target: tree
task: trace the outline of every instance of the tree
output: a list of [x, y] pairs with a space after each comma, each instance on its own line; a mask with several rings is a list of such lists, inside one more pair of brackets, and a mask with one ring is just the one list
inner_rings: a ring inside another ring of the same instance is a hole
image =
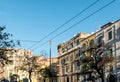
[[8, 33], [7, 34], [4, 30], [7, 28], [4, 26], [0, 26], [0, 77], [1, 75], [0, 79], [4, 77], [3, 74], [4, 70], [3, 67], [7, 64], [11, 64], [12, 62], [12, 60], [10, 60], [6, 53], [13, 52], [14, 54], [14, 49], [13, 49], [16, 45], [20, 45], [20, 44], [19, 40], [18, 42], [15, 42], [9, 38], [12, 37], [12, 34]]
[[32, 56], [31, 58], [29, 55], [26, 55], [25, 59], [23, 63], [23, 64], [18, 67], [17, 68], [24, 71], [27, 71], [29, 75], [29, 81], [32, 82], [31, 78], [32, 74], [32, 73], [36, 73], [37, 71], [40, 67], [41, 66], [37, 64], [36, 61], [36, 57]]
[[49, 65], [47, 68], [47, 66], [44, 68], [42, 68], [38, 70], [38, 72], [41, 76], [42, 79], [43, 77], [43, 81], [46, 82], [46, 79], [49, 78], [49, 81], [52, 82], [52, 78], [57, 76], [58, 70], [57, 70], [54, 68], [51, 69], [51, 71]]
[[[97, 80], [99, 77], [102, 81], [103, 82], [104, 82], [104, 74], [105, 66], [109, 63], [113, 63], [115, 60], [115, 58], [112, 54], [112, 48], [111, 50], [112, 46], [110, 45], [111, 46], [106, 46], [105, 48], [104, 43], [104, 41], [100, 41], [102, 42], [98, 45], [93, 47], [93, 46], [88, 49], [84, 50], [81, 50], [80, 52], [81, 56], [80, 60], [81, 58], [80, 62], [82, 66], [81, 72], [83, 76], [87, 75], [90, 77], [86, 78], [84, 76], [84, 80], [96, 82], [94, 81]], [[91, 55], [87, 56], [88, 52], [89, 54]], [[93, 75], [93, 73], [95, 74], [97, 75]]]
[[50, 67], [44, 67], [46, 68], [42, 68], [38, 70], [39, 75], [40, 73], [41, 78], [43, 81], [44, 82], [45, 82], [46, 78], [49, 78], [51, 73], [50, 69], [48, 68]]
[[12, 34], [8, 33], [7, 34], [4, 30], [7, 28], [4, 26], [0, 26], [0, 66], [3, 67], [4, 67], [4, 65], [8, 64], [12, 61], [10, 60], [9, 59], [5, 53], [11, 51], [13, 51], [13, 49], [11, 49], [17, 45], [21, 45], [20, 44], [19, 40], [18, 42], [15, 42], [9, 38], [12, 37]]

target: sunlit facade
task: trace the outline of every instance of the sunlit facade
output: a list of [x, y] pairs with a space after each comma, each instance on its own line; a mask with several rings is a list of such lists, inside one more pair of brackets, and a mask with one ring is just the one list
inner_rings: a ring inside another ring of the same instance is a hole
[[12, 51], [8, 51], [4, 54], [8, 54], [6, 55], [10, 58], [9, 59], [13, 61], [13, 63], [5, 66], [4, 71], [5, 69], [5, 73], [4, 73], [6, 78], [10, 79], [10, 76], [14, 74], [16, 74], [20, 77], [18, 78], [21, 79], [21, 80], [26, 77], [28, 78], [28, 72], [21, 70], [18, 68], [25, 62], [23, 61], [27, 58], [25, 58], [28, 54], [28, 56], [32, 56], [32, 51], [31, 50], [19, 49], [13, 49]]
[[[104, 49], [105, 51], [103, 53], [104, 56], [110, 55], [110, 54], [114, 56], [117, 60], [116, 61], [118, 62], [111, 64], [113, 63], [108, 63], [109, 65], [104, 68], [104, 70], [105, 76], [104, 74], [105, 80], [107, 82], [109, 80], [110, 76], [110, 65], [114, 66], [113, 67], [113, 71], [112, 74], [118, 82], [119, 80], [120, 82], [120, 20], [118, 20], [114, 22], [110, 22], [102, 26], [100, 29], [93, 33], [86, 35], [82, 38], [80, 38], [80, 34], [79, 34], [68, 41], [58, 45], [58, 49], [59, 71], [59, 82], [82, 82], [83, 79], [88, 77], [81, 73], [84, 68], [82, 68], [82, 64], [78, 61], [81, 60], [84, 58], [89, 58], [91, 55], [92, 54], [89, 49], [92, 48], [94, 48], [102, 42], [100, 41], [104, 42]], [[84, 51], [86, 51], [84, 55], [84, 56], [79, 53]], [[111, 46], [111, 48], [107, 49], [106, 48], [108, 47]], [[88, 49], [88, 53], [87, 51]]]
[[[79, 80], [81, 80], [77, 82], [82, 82], [85, 78], [86, 80], [89, 74], [87, 75], [88, 74], [83, 72], [86, 70], [85, 65], [82, 64], [82, 62], [79, 62], [85, 60], [85, 59], [89, 59], [92, 55], [92, 52], [88, 49], [94, 48], [96, 46], [96, 42], [95, 33], [92, 33], [92, 34], [85, 38], [81, 40], [81, 45], [79, 53], [79, 57], [77, 57], [81, 59], [79, 60], [81, 61], [77, 61], [80, 63], [80, 71]], [[81, 52], [86, 52], [84, 54]]]
[[[119, 71], [120, 67], [120, 61], [119, 63], [120, 54], [120, 47], [119, 49], [120, 45], [120, 20], [118, 20], [114, 22], [110, 22], [103, 26], [101, 28], [97, 33], [96, 31], [96, 41], [98, 45], [101, 41], [104, 41], [104, 45], [105, 47], [109, 46], [113, 46], [110, 48], [109, 49], [109, 53], [107, 48], [106, 51], [105, 49], [104, 55], [106, 55], [106, 56], [110, 54], [112, 54], [116, 59], [116, 63], [110, 63], [108, 64], [113, 66], [113, 71], [112, 75], [114, 75], [117, 80], [117, 82], [120, 81], [119, 79], [120, 77], [120, 69]], [[107, 82], [107, 81], [109, 78], [110, 66], [106, 66], [104, 71], [105, 73], [105, 81]]]
[[58, 59], [59, 63], [59, 82], [72, 82], [81, 81], [79, 80], [80, 66], [77, 64], [80, 64], [76, 61], [79, 60], [79, 55], [78, 53], [81, 46], [80, 43], [81, 45], [80, 41], [84, 38], [88, 36], [90, 34], [82, 33], [81, 33], [77, 35], [70, 40], [64, 43], [58, 45], [58, 51], [59, 55]]
[[[58, 58], [56, 57], [52, 58], [51, 59], [51, 64], [52, 78], [53, 82], [58, 82]], [[47, 67], [49, 70], [50, 68], [50, 58], [46, 58], [42, 56], [32, 56], [35, 57], [36, 61], [36, 65], [37, 63], [40, 67], [41, 70], [43, 67], [43, 69]], [[32, 77], [33, 77], [34, 79], [35, 77], [38, 82], [42, 82], [44, 77], [42, 77], [44, 76], [39, 73], [33, 73]], [[49, 78], [46, 78], [46, 82], [49, 82]], [[53, 71], [54, 71], [54, 72], [53, 73]], [[35, 82], [36, 82], [36, 81], [35, 80]]]

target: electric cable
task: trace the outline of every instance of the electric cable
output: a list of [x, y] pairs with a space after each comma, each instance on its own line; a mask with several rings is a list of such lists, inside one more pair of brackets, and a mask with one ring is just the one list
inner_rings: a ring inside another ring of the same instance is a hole
[[45, 37], [48, 37], [52, 34], [57, 31], [64, 26], [75, 18], [77, 17], [88, 9], [95, 5], [98, 1], [99, 3], [99, 0], [97, 0], [91, 4], [84, 9], [80, 12], [65, 22], [61, 25], [59, 26], [54, 30], [48, 34], [40, 40], [34, 44], [30, 47], [27, 49], [30, 49], [37, 45], [37, 44], [41, 42], [45, 39], [47, 38]]
[[112, 0], [112, 1], [100, 8], [89, 15], [76, 23], [71, 26], [65, 30], [61, 32], [52, 38], [50, 40], [46, 41], [38, 46], [34, 48], [34, 50], [44, 45], [49, 42], [49, 41], [54, 39], [60, 35], [64, 33], [74, 27], [80, 23], [84, 21], [90, 17], [97, 13], [111, 4], [117, 0]]

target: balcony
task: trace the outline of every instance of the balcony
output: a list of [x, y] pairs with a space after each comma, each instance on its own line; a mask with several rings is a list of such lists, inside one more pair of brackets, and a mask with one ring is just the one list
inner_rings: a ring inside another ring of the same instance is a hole
[[77, 64], [74, 68], [74, 73], [79, 73], [80, 71], [80, 66], [77, 66]]
[[68, 65], [70, 63], [67, 61], [66, 60], [65, 65]]
[[74, 47], [65, 51], [60, 54], [63, 55], [67, 53], [74, 51], [72, 50], [80, 49], [80, 48], [79, 44], [78, 46], [74, 46]]
[[80, 57], [76, 57], [78, 58], [75, 58], [73, 62], [80, 62]]
[[82, 63], [85, 63], [93, 61], [93, 58], [91, 56], [87, 57], [85, 56], [83, 56], [80, 58]]

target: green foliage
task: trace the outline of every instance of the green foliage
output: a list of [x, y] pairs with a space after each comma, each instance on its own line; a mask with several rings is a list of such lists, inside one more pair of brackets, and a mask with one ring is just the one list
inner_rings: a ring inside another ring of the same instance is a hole
[[[86, 79], [91, 80], [95, 79], [93, 78], [94, 79], [90, 78], [93, 77], [92, 74], [92, 73], [96, 73], [97, 74], [96, 77], [98, 75], [99, 78], [101, 78], [102, 82], [104, 82], [104, 69], [105, 65], [109, 63], [113, 63], [114, 59], [115, 59], [113, 55], [112, 54], [112, 46], [106, 46], [105, 48], [104, 43], [105, 42], [101, 42], [101, 43], [98, 44], [100, 45], [96, 45], [96, 46], [85, 51], [82, 51], [81, 56], [81, 61], [80, 62], [82, 63], [82, 67], [81, 71], [84, 75], [88, 75], [90, 76]], [[89, 58], [85, 57], [87, 55], [84, 53], [90, 53], [91, 56]], [[111, 67], [111, 71], [114, 71], [112, 69]]]
[[46, 66], [45, 68], [41, 68], [39, 71], [40, 74], [44, 77], [49, 77], [50, 71]]
[[12, 51], [12, 49], [9, 49], [15, 47], [16, 45], [20, 45], [20, 42], [15, 42], [9, 38], [12, 37], [12, 34], [8, 33], [7, 34], [4, 30], [7, 28], [4, 26], [0, 26], [0, 65], [3, 66], [12, 62], [10, 59], [9, 61], [9, 59], [5, 53], [7, 51]]
[[14, 47], [15, 45], [13, 42], [13, 40], [9, 40], [9, 39], [12, 35], [12, 34], [4, 32], [5, 28], [4, 25], [2, 28], [0, 25], [0, 48], [5, 48]]

